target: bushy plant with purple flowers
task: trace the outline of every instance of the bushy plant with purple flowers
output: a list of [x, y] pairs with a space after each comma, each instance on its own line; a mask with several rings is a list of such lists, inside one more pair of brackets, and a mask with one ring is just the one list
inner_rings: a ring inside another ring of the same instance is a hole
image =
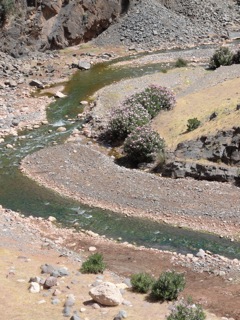
[[124, 151], [130, 160], [138, 163], [143, 162], [150, 162], [155, 159], [155, 155], [164, 149], [164, 140], [160, 137], [158, 133], [154, 131], [148, 126], [143, 126], [141, 127], [137, 127], [126, 139], [124, 143]]
[[178, 302], [171, 307], [171, 313], [167, 318], [167, 320], [202, 320], [206, 319], [206, 316], [201, 306], [197, 304], [194, 304], [191, 299], [186, 300], [182, 299], [182, 300]]
[[124, 103], [125, 105], [132, 106], [139, 104], [143, 106], [148, 112], [150, 114], [151, 118], [153, 118], [162, 110], [171, 110], [175, 106], [176, 102], [175, 96], [173, 92], [167, 88], [165, 87], [155, 85], [151, 85], [141, 92], [135, 94], [126, 99]]
[[112, 115], [109, 124], [109, 131], [114, 139], [119, 139], [117, 140], [125, 139], [129, 133], [130, 134], [136, 127], [139, 127], [147, 124], [150, 120], [150, 116], [148, 113], [141, 105], [137, 104], [138, 105], [129, 106], [115, 110]]

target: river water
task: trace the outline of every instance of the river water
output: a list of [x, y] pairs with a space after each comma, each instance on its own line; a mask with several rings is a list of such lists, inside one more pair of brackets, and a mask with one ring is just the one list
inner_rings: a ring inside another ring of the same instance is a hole
[[[75, 119], [77, 114], [82, 111], [79, 101], [88, 99], [96, 91], [105, 86], [123, 79], [140, 76], [160, 71], [166, 69], [164, 65], [158, 64], [141, 67], [129, 67], [113, 68], [114, 61], [95, 65], [90, 70], [77, 72], [66, 85], [65, 90], [67, 98], [58, 100], [50, 105], [47, 110], [49, 125], [42, 126], [38, 129], [20, 132], [18, 137], [7, 136], [4, 143], [0, 144], [0, 203], [5, 207], [29, 215], [45, 217], [54, 216], [66, 227], [71, 226], [78, 221], [80, 227], [90, 230], [114, 239], [121, 237], [123, 241], [160, 249], [164, 249], [186, 253], [191, 252], [195, 253], [200, 248], [231, 257], [240, 259], [240, 244], [226, 239], [221, 239], [217, 236], [173, 227], [158, 223], [137, 218], [131, 218], [125, 219], [123, 215], [116, 214], [112, 212], [86, 206], [74, 201], [65, 198], [52, 191], [38, 185], [22, 174], [18, 168], [21, 159], [28, 154], [50, 145], [63, 143], [70, 134], [74, 128], [81, 128], [81, 122], [69, 119]], [[68, 131], [57, 134], [56, 129], [64, 124]], [[8, 143], [15, 145], [15, 149], [6, 149]]]

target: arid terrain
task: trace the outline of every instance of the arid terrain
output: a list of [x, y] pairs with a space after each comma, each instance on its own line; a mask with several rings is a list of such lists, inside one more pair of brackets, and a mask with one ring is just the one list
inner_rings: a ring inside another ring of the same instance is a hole
[[[80, 118], [91, 116], [92, 121], [83, 126], [82, 131], [76, 129], [64, 144], [46, 148], [27, 156], [21, 163], [21, 171], [36, 182], [61, 194], [91, 206], [110, 210], [124, 215], [126, 219], [132, 216], [214, 234], [231, 239], [235, 244], [239, 243], [240, 212], [239, 187], [232, 183], [187, 179], [171, 179], [136, 169], [132, 170], [115, 165], [112, 149], [96, 144], [99, 127], [105, 126], [112, 106], [118, 107], [128, 95], [143, 89], [150, 84], [160, 84], [171, 88], [177, 96], [177, 106], [170, 112], [161, 113], [150, 125], [165, 138], [169, 152], [173, 152], [179, 142], [194, 141], [203, 135], [213, 135], [220, 130], [227, 130], [239, 126], [240, 112], [236, 107], [240, 104], [239, 87], [240, 65], [229, 66], [210, 71], [205, 68], [216, 47], [199, 47], [202, 43], [225, 44], [235, 51], [239, 49], [238, 44], [229, 42], [239, 30], [239, 5], [237, 1], [189, 1], [187, 5], [184, 1], [112, 1], [110, 7], [106, 7], [104, 0], [98, 0], [92, 7], [90, 2], [42, 1], [37, 9], [34, 2], [20, 0], [17, 5], [25, 4], [19, 15], [4, 20], [0, 9], [1, 44], [0, 61], [0, 150], [14, 150], [17, 144], [6, 144], [9, 134], [18, 137], [24, 129], [33, 131], [48, 124], [47, 106], [64, 92], [66, 83], [80, 65], [90, 65], [149, 50], [147, 54], [113, 64], [111, 68], [142, 67], [156, 63], [173, 64], [179, 57], [188, 61], [188, 66], [114, 83], [94, 93]], [[1, 288], [0, 319], [33, 320], [81, 319], [88, 320], [113, 319], [123, 309], [127, 314], [127, 318], [140, 320], [165, 319], [170, 312], [171, 303], [157, 303], [149, 300], [147, 296], [134, 293], [126, 284], [133, 273], [147, 272], [157, 278], [161, 272], [171, 269], [184, 273], [187, 285], [180, 297], [192, 297], [194, 302], [201, 304], [207, 314], [207, 320], [240, 320], [240, 261], [205, 252], [201, 254], [184, 254], [136, 246], [121, 239], [115, 241], [87, 230], [63, 227], [52, 217], [46, 219], [23, 216], [21, 212], [14, 212], [0, 205], [0, 274]], [[94, 303], [88, 293], [89, 289], [102, 281], [110, 281], [122, 288], [124, 303], [116, 307], [107, 307]], [[47, 278], [48, 274], [41, 274], [41, 265], [49, 264], [67, 270], [67, 274], [58, 278], [54, 286], [36, 293], [29, 292], [31, 277]], [[82, 263], [93, 251], [102, 253], [108, 269], [101, 275], [87, 275], [79, 272]], [[186, 134], [186, 121], [192, 117], [198, 117], [203, 124], [196, 130]], [[195, 47], [184, 51], [149, 52], [158, 49], [166, 49]], [[66, 313], [64, 306], [68, 298], [75, 296], [75, 302]], [[215, 112], [219, 115], [213, 121], [209, 121], [209, 116]], [[82, 43], [99, 35], [93, 42]], [[213, 164], [225, 168], [225, 164]], [[5, 164], [0, 162], [2, 170]]]

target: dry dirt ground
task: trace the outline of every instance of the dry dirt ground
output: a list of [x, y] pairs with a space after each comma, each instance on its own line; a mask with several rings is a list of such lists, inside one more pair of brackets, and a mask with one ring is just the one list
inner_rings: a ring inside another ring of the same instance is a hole
[[[4, 320], [9, 318], [18, 320], [39, 319], [58, 319], [62, 317], [63, 304], [68, 294], [73, 293], [76, 297], [76, 304], [73, 310], [87, 309], [80, 316], [86, 320], [102, 319], [111, 320], [120, 309], [126, 309], [129, 319], [149, 320], [156, 319], [164, 319], [169, 306], [165, 304], [150, 303], [145, 300], [145, 296], [139, 295], [126, 291], [124, 298], [132, 302], [132, 307], [107, 308], [93, 309], [91, 304], [86, 303], [90, 298], [88, 294], [89, 285], [95, 281], [97, 276], [77, 275], [82, 261], [89, 254], [88, 250], [89, 246], [94, 246], [103, 254], [109, 270], [104, 273], [104, 279], [109, 279], [116, 283], [120, 282], [127, 276], [138, 271], [146, 271], [158, 276], [162, 270], [173, 269], [186, 272], [187, 286], [183, 294], [186, 298], [190, 294], [196, 302], [200, 302], [207, 310], [221, 317], [240, 319], [240, 282], [232, 282], [205, 272], [197, 273], [185, 268], [174, 265], [170, 254], [147, 249], [135, 248], [129, 245], [117, 244], [99, 237], [91, 237], [85, 234], [75, 232], [71, 230], [56, 228], [49, 222], [31, 218], [22, 218], [12, 212], [1, 209], [0, 222], [0, 235], [1, 239], [0, 250], [0, 268], [1, 290], [0, 318]], [[38, 294], [29, 294], [28, 289], [28, 281], [31, 276], [40, 275], [40, 265], [45, 263], [67, 266], [70, 271], [70, 276], [59, 281], [60, 297], [60, 304], [56, 307], [51, 304], [52, 292], [42, 292]], [[237, 191], [228, 184], [223, 187], [231, 191], [232, 204], [237, 206], [239, 199]], [[67, 58], [72, 62], [72, 51], [65, 50]], [[181, 212], [179, 223], [184, 223], [188, 220]], [[220, 319], [213, 315], [208, 314], [208, 320]], [[219, 198], [223, 198], [222, 189], [218, 186]], [[228, 235], [234, 229], [237, 233], [238, 228], [227, 230]], [[221, 228], [223, 232], [225, 227], [224, 223]], [[172, 220], [166, 216], [166, 221]], [[196, 198], [198, 198], [196, 189]]]
[[[97, 279], [97, 275], [84, 275], [78, 272], [82, 262], [90, 253], [88, 252], [89, 246], [95, 246], [98, 252], [102, 253], [107, 264], [107, 269], [103, 275], [103, 279], [118, 284], [123, 282], [125, 278], [136, 272], [148, 272], [158, 277], [161, 272], [173, 268], [178, 271], [185, 273], [187, 282], [186, 288], [181, 296], [187, 297], [192, 296], [195, 302], [200, 302], [207, 311], [207, 320], [218, 320], [224, 317], [239, 319], [239, 303], [240, 284], [227, 281], [220, 277], [204, 273], [195, 273], [188, 269], [174, 265], [171, 254], [154, 250], [133, 247], [125, 244], [115, 243], [97, 236], [93, 236], [56, 227], [49, 221], [33, 218], [23, 218], [13, 212], [1, 210], [1, 227], [0, 266], [0, 273], [2, 293], [0, 310], [2, 319], [28, 320], [49, 319], [54, 320], [61, 319], [64, 303], [68, 294], [74, 294], [76, 302], [71, 312], [77, 310], [83, 319], [95, 320], [102, 319], [111, 320], [121, 310], [126, 310], [129, 319], [137, 319], [141, 320], [164, 319], [169, 312], [170, 303], [155, 303], [148, 301], [146, 295], [137, 294], [127, 289], [124, 293], [124, 299], [131, 302], [132, 307], [123, 305], [116, 307], [108, 308], [102, 306], [98, 309], [94, 309], [88, 292], [92, 283]], [[38, 276], [47, 277], [40, 273], [40, 266], [47, 263], [59, 267], [67, 267], [70, 275], [59, 279], [58, 285], [50, 290], [43, 290], [39, 293], [33, 294], [28, 291], [30, 277]], [[56, 287], [59, 291], [57, 297], [61, 302], [57, 305], [50, 304]], [[85, 311], [80, 312], [83, 307]]]

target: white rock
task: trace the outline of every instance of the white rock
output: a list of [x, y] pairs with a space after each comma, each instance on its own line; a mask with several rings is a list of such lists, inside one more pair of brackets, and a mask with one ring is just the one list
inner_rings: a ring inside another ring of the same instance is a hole
[[115, 306], [119, 305], [123, 302], [123, 298], [121, 293], [119, 289], [117, 288], [115, 284], [108, 282], [103, 282], [103, 283], [97, 286], [92, 288], [89, 292], [89, 294], [92, 298], [95, 301], [103, 305], [110, 306]]
[[57, 127], [59, 128], [55, 131], [60, 132], [65, 132], [66, 130], [66, 128], [64, 127]]
[[59, 91], [58, 90], [55, 94], [55, 97], [58, 98], [64, 98], [68, 96]]
[[48, 221], [53, 222], [57, 221], [56, 220], [56, 218], [52, 216], [49, 216], [48, 219]]
[[93, 246], [91, 246], [91, 248], [90, 246], [88, 250], [91, 252], [93, 252], [97, 250], [97, 248]]
[[29, 289], [29, 292], [32, 293], [39, 293], [41, 289], [39, 284], [36, 282], [31, 282]]

